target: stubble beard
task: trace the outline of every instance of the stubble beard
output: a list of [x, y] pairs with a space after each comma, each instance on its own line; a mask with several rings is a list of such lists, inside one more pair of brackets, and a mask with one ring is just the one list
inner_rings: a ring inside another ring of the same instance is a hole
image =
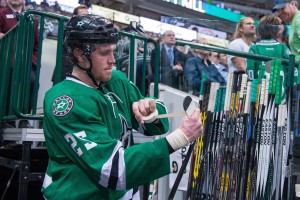
[[249, 32], [244, 34], [246, 35], [244, 36], [251, 38], [249, 37], [254, 37], [255, 36], [255, 32]]

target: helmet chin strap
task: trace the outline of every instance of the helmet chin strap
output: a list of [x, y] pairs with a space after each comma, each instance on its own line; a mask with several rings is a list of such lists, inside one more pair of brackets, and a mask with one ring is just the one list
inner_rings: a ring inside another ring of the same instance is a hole
[[97, 83], [97, 81], [96, 81], [94, 76], [91, 70], [92, 70], [92, 63], [90, 58], [88, 56], [88, 59], [90, 63], [90, 68], [86, 69], [82, 67], [77, 64], [78, 67], [84, 71], [86, 71], [86, 73], [92, 81], [94, 84], [95, 85], [99, 88], [98, 89], [102, 91], [103, 90], [101, 82]]
[[86, 71], [87, 74], [93, 82], [98, 88], [98, 89], [102, 91], [103, 89], [101, 82], [97, 83], [97, 82], [94, 77], [94, 76], [91, 71], [92, 67], [91, 67], [87, 70]]

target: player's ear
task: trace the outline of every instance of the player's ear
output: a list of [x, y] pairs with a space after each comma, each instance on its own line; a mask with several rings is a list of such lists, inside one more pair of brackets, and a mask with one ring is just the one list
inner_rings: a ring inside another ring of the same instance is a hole
[[79, 63], [87, 61], [87, 59], [83, 52], [83, 50], [79, 48], [75, 48], [73, 51], [73, 54], [76, 59]]

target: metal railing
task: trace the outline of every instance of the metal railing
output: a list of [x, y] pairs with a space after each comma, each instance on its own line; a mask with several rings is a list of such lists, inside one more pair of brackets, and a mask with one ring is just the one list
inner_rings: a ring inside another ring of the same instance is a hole
[[[145, 95], [145, 82], [147, 69], [148, 65], [146, 61], [147, 51], [148, 46], [150, 42], [154, 45], [155, 49], [155, 53], [156, 57], [160, 57], [160, 46], [158, 42], [152, 38], [139, 35], [122, 31], [119, 31], [119, 35], [122, 36], [126, 36], [128, 37], [130, 41], [129, 58], [129, 74], [128, 78], [133, 82], [135, 82], [135, 77], [139, 75], [135, 73], [135, 64], [136, 59], [135, 58], [137, 47], [135, 40], [140, 40], [144, 42], [143, 49], [144, 47], [143, 57], [144, 63], [143, 61], [142, 76], [141, 94]], [[158, 93], [159, 73], [160, 59], [156, 59], [155, 62], [154, 86], [154, 96], [158, 98]], [[120, 62], [117, 62], [117, 69], [120, 69]]]
[[[57, 75], [53, 76], [58, 79], [62, 60], [61, 56], [63, 43], [63, 30], [64, 22], [68, 20], [67, 17], [51, 13], [34, 10], [29, 10], [20, 14], [20, 19], [18, 24], [0, 39], [0, 48], [1, 62], [4, 63], [1, 67], [3, 73], [1, 73], [0, 98], [1, 105], [0, 112], [0, 121], [7, 121], [17, 119], [29, 119], [42, 120], [43, 115], [36, 115], [37, 98], [39, 87], [39, 79], [41, 64], [41, 60], [43, 40], [44, 24], [45, 18], [53, 19], [58, 21], [57, 55], [56, 60], [56, 71]], [[38, 44], [37, 61], [36, 66], [33, 66], [32, 61], [32, 54], [34, 50], [34, 42], [35, 24], [39, 22], [38, 36]], [[35, 79], [32, 99], [30, 99], [30, 80], [33, 67], [35, 67], [34, 73]], [[30, 100], [32, 105], [32, 110], [29, 108]]]
[[246, 52], [241, 52], [241, 51], [226, 49], [228, 48], [217, 47], [206, 45], [189, 42], [183, 41], [177, 41], [176, 44], [181, 46], [188, 45], [193, 48], [197, 49], [201, 49], [210, 51], [217, 52], [229, 55], [232, 55], [240, 57], [247, 58], [255, 60], [264, 61], [278, 60], [278, 59], [282, 61], [282, 64], [288, 65], [289, 61], [290, 60], [284, 59], [282, 59], [274, 57], [270, 57], [262, 55], [254, 54]]

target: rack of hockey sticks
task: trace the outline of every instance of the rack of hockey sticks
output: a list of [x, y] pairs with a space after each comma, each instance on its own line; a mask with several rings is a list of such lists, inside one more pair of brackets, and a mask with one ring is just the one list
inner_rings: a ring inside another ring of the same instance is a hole
[[[259, 78], [250, 82], [245, 74], [238, 72], [229, 75], [227, 87], [221, 87], [216, 83], [211, 83], [203, 80], [201, 87], [200, 104], [204, 129], [204, 133], [193, 145], [191, 172], [187, 194], [187, 198], [194, 199], [293, 199], [295, 181], [290, 175], [300, 175], [300, 161], [296, 155], [292, 157], [293, 151], [299, 152], [300, 141], [292, 145], [294, 141], [293, 136], [299, 136], [300, 123], [299, 118], [300, 80], [299, 75], [296, 86], [293, 82], [295, 63], [293, 57], [289, 63], [289, 71], [280, 65], [285, 61], [273, 60], [271, 66], [270, 80], [264, 79], [265, 71], [264, 66], [260, 67]], [[137, 38], [142, 39], [139, 35], [145, 36], [147, 41], [152, 39], [146, 36], [141, 28], [131, 25], [138, 34]], [[174, 193], [171, 193], [169, 199], [174, 198]], [[209, 47], [204, 47], [212, 50], [216, 49]], [[155, 96], [157, 96], [158, 88], [156, 89]], [[260, 58], [265, 61], [270, 59]], [[129, 33], [122, 33], [129, 36]]]
[[294, 61], [292, 56], [289, 67], [281, 65], [281, 60], [271, 60], [270, 65], [269, 79], [266, 79], [266, 66], [260, 65], [258, 78], [250, 81], [245, 73], [241, 72], [230, 73], [228, 79], [226, 87], [222, 87], [217, 83], [203, 81], [200, 92], [200, 103], [204, 130], [204, 134], [196, 141], [194, 150], [192, 154], [191, 171], [187, 195], [187, 199], [292, 199], [295, 194], [293, 183], [290, 179], [291, 175], [291, 143], [299, 128], [299, 77], [298, 81], [298, 91], [294, 82]]

